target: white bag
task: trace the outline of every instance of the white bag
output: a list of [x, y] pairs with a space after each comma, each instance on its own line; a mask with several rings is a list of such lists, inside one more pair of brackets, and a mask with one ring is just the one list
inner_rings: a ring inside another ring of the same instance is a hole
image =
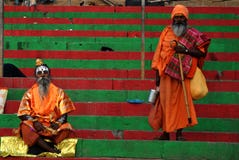
[[7, 88], [0, 88], [0, 114], [3, 114], [4, 113], [5, 103], [7, 98], [8, 90]]

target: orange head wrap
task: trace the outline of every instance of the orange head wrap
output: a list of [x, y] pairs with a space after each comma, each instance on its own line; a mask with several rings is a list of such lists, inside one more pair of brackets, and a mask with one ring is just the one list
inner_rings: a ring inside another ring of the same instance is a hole
[[172, 11], [171, 15], [171, 19], [173, 19], [174, 16], [177, 15], [184, 15], [188, 20], [189, 14], [189, 12], [187, 8], [183, 5], [177, 4], [179, 5], [176, 5]]

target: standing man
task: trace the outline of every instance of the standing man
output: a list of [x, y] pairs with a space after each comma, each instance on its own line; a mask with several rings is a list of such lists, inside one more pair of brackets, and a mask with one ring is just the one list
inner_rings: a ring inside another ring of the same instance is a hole
[[[204, 60], [207, 54], [207, 50], [210, 43], [210, 39], [202, 33], [195, 29], [188, 26], [189, 10], [183, 5], [176, 5], [173, 9], [171, 13], [172, 24], [167, 26], [161, 33], [159, 42], [156, 49], [152, 62], [152, 67], [156, 72], [156, 90], [160, 91], [160, 95], [158, 100], [156, 104], [158, 115], [160, 115], [159, 126], [163, 130], [163, 134], [154, 139], [163, 140], [170, 140], [170, 132], [176, 131], [176, 140], [182, 141], [186, 139], [182, 136], [182, 130], [186, 127], [193, 126], [198, 123], [196, 115], [192, 97], [190, 91], [190, 80], [193, 76], [197, 67], [202, 68]], [[191, 67], [189, 72], [185, 78], [184, 82], [186, 90], [190, 116], [190, 120], [188, 120], [187, 110], [185, 104], [184, 94], [182, 82], [181, 80], [176, 79], [165, 73], [165, 70], [171, 58], [175, 53], [178, 53], [186, 55], [190, 55], [192, 58], [191, 63]]]
[[[46, 152], [61, 153], [54, 145], [59, 143], [63, 140], [69, 137], [69, 136], [72, 131], [72, 127], [67, 121], [67, 117], [68, 113], [75, 110], [75, 106], [71, 100], [61, 88], [59, 88], [52, 83], [50, 79], [50, 70], [48, 66], [41, 61], [41, 59], [37, 59], [36, 62], [35, 74], [36, 78], [36, 82], [29, 90], [25, 92], [21, 101], [17, 116], [21, 119], [20, 129], [20, 134], [24, 142], [30, 147], [34, 145], [39, 147]], [[46, 141], [44, 140], [46, 139], [50, 140], [50, 143]]]

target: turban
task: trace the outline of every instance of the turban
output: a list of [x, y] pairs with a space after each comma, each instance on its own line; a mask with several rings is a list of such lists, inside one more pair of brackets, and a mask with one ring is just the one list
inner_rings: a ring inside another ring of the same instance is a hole
[[189, 12], [187, 8], [183, 5], [177, 4], [179, 5], [176, 5], [172, 11], [171, 16], [172, 20], [174, 16], [177, 15], [184, 15], [188, 20], [189, 14]]

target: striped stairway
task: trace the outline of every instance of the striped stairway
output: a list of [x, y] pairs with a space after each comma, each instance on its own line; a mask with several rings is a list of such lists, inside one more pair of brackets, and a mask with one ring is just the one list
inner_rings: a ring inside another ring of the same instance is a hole
[[[197, 126], [185, 129], [186, 142], [171, 141], [163, 142], [152, 140], [161, 133], [152, 131], [147, 122], [147, 116], [151, 106], [147, 101], [149, 90], [154, 87], [154, 79], [155, 73], [150, 69], [150, 65], [154, 50], [157, 44], [160, 33], [164, 27], [170, 23], [170, 15], [171, 7], [145, 7], [145, 78], [141, 79], [141, 7], [73, 6], [37, 6], [37, 10], [33, 13], [29, 8], [22, 6], [4, 6], [4, 63], [11, 63], [18, 67], [28, 78], [10, 77], [0, 78], [1, 86], [8, 87], [9, 91], [5, 108], [5, 114], [0, 114], [0, 137], [12, 135], [12, 129], [18, 127], [19, 121], [16, 114], [22, 95], [34, 82], [33, 74], [36, 57], [43, 58], [52, 70], [53, 82], [64, 89], [74, 102], [77, 110], [70, 115], [69, 120], [76, 130], [77, 135], [79, 139], [76, 150], [76, 158], [83, 159], [154, 159], [194, 159], [235, 160], [239, 159], [239, 99], [239, 51], [238, 47], [239, 41], [239, 7], [188, 7], [191, 12], [189, 24], [206, 33], [212, 40], [204, 69], [210, 91], [206, 97], [195, 102], [199, 122]], [[131, 104], [126, 101], [137, 99], [145, 101], [141, 104]], [[175, 133], [170, 137], [175, 140]], [[101, 48], [111, 48], [106, 51]], [[6, 159], [14, 159], [13, 156]]]

